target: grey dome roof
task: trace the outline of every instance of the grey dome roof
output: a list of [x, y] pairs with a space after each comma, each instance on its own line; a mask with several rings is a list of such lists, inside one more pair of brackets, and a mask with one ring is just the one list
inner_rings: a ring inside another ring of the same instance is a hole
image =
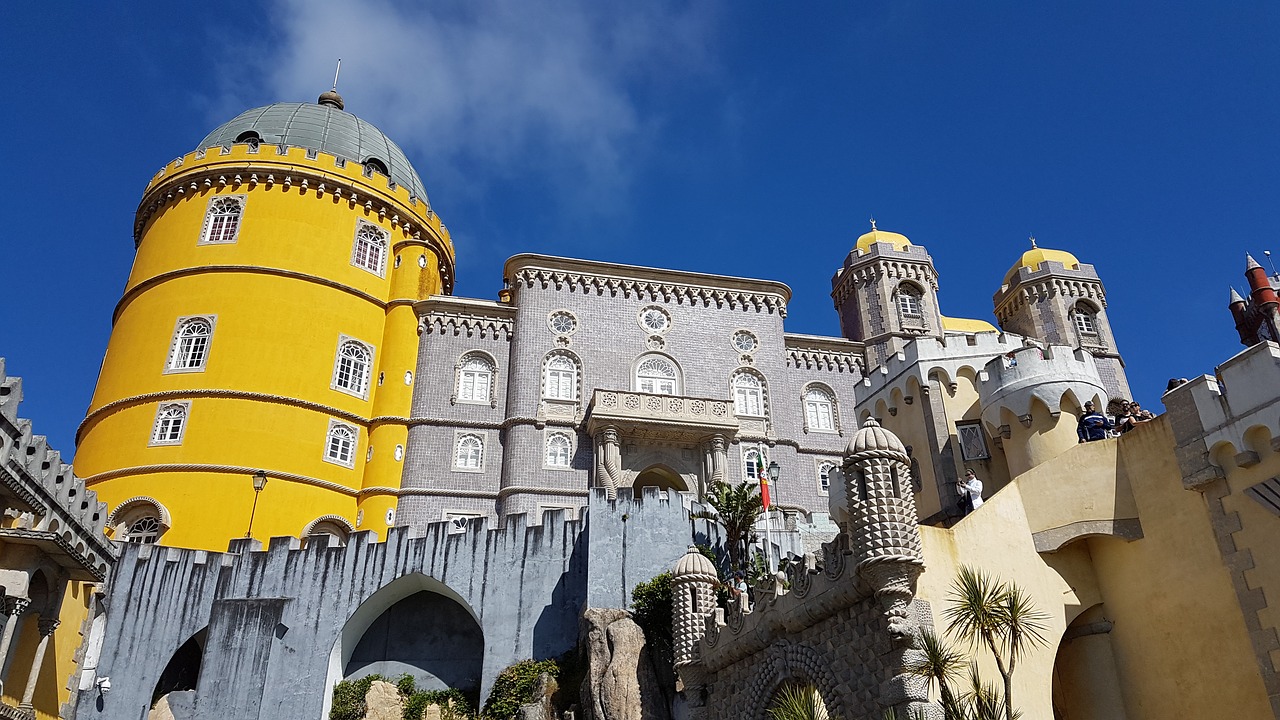
[[255, 131], [263, 144], [283, 144], [316, 150], [359, 163], [375, 157], [387, 167], [391, 179], [425, 202], [427, 197], [423, 183], [399, 146], [372, 124], [335, 107], [310, 103], [276, 103], [246, 111], [215, 129], [202, 140], [197, 149], [231, 145], [246, 132]]

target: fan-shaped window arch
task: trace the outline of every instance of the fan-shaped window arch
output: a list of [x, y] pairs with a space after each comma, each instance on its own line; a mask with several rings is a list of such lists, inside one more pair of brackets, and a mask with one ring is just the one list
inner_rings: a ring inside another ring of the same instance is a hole
[[370, 157], [364, 161], [363, 166], [369, 171], [375, 171], [384, 175], [389, 175], [389, 172], [386, 163], [380, 159], [375, 157]]
[[162, 403], [158, 407], [150, 443], [152, 445], [181, 445], [187, 423], [190, 401], [178, 402]]
[[545, 463], [547, 467], [556, 468], [569, 468], [571, 462], [573, 447], [572, 440], [567, 432], [557, 431], [547, 433], [545, 455]]
[[167, 509], [152, 497], [139, 496], [127, 500], [116, 506], [107, 519], [107, 526], [112, 528], [116, 540], [149, 544], [155, 543], [171, 525], [171, 517]]
[[477, 472], [483, 471], [484, 463], [484, 439], [481, 435], [473, 433], [460, 433], [457, 437], [455, 447], [454, 468], [458, 470]]
[[837, 399], [833, 391], [824, 385], [815, 383], [807, 386], [802, 397], [804, 408], [804, 432], [839, 432]]
[[763, 456], [761, 452], [758, 448], [748, 448], [743, 450], [743, 458], [744, 480], [750, 482], [759, 482]]
[[636, 364], [634, 373], [635, 387], [638, 392], [669, 395], [681, 393], [681, 374], [679, 368], [673, 360], [665, 355], [655, 354], [649, 354], [641, 357]]
[[367, 271], [380, 277], [384, 277], [387, 251], [389, 240], [389, 232], [376, 225], [364, 220], [358, 220], [353, 248], [351, 264]]
[[495, 383], [496, 363], [486, 352], [472, 351], [463, 355], [458, 361], [455, 392], [453, 402], [472, 404], [489, 404], [496, 407]]
[[895, 300], [900, 318], [905, 324], [920, 325], [923, 321], [923, 306], [922, 301], [923, 291], [913, 283], [904, 282], [899, 285], [895, 294]]
[[1099, 325], [1097, 319], [1097, 310], [1090, 305], [1082, 301], [1077, 303], [1073, 309], [1073, 319], [1076, 328], [1081, 335], [1095, 336], [1099, 335]]
[[578, 359], [571, 354], [563, 351], [555, 351], [546, 357], [543, 367], [543, 395], [544, 399], [576, 401], [579, 396], [580, 365]]
[[229, 244], [236, 243], [245, 204], [245, 195], [233, 195], [229, 196], [213, 196], [208, 204], [199, 244]]
[[370, 345], [346, 336], [340, 336], [331, 388], [362, 398], [366, 398], [370, 383], [373, 361], [373, 351]]
[[818, 481], [820, 492], [826, 494], [829, 492], [832, 472], [837, 468], [836, 463], [829, 461], [819, 461], [817, 466], [818, 474]]
[[338, 544], [345, 544], [354, 528], [346, 519], [336, 515], [325, 515], [313, 520], [303, 529], [302, 537], [311, 537], [325, 535], [336, 538]]
[[215, 323], [215, 316], [189, 316], [180, 318], [177, 322], [171, 344], [166, 372], [187, 372], [202, 371], [205, 367]]
[[755, 372], [747, 370], [738, 370], [731, 378], [730, 385], [736, 415], [754, 417], [764, 417], [767, 411], [766, 394], [766, 387], [764, 379]]
[[354, 466], [355, 451], [360, 433], [356, 427], [336, 420], [330, 420], [329, 427], [327, 432], [324, 459], [329, 462], [350, 468]]

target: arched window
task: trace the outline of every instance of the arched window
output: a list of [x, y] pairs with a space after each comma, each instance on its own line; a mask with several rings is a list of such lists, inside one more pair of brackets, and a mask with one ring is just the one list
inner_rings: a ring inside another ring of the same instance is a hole
[[665, 357], [655, 355], [646, 358], [637, 365], [636, 372], [636, 390], [643, 393], [671, 395], [678, 392], [678, 373], [673, 363]]
[[546, 443], [545, 462], [548, 467], [559, 468], [569, 468], [572, 454], [572, 442], [567, 433], [561, 432], [548, 433]]
[[167, 371], [195, 371], [204, 370], [214, 325], [214, 317], [201, 317], [188, 317], [179, 319], [172, 341]]
[[155, 544], [163, 530], [159, 518], [151, 515], [146, 515], [137, 518], [128, 524], [124, 538], [128, 543]]
[[375, 157], [370, 157], [364, 161], [363, 166], [369, 171], [375, 171], [384, 175], [389, 175], [389, 172], [385, 163], [381, 160]]
[[764, 417], [763, 385], [759, 377], [749, 372], [737, 372], [731, 381], [732, 392], [736, 415], [743, 416]]
[[365, 399], [369, 387], [372, 368], [372, 352], [370, 347], [359, 341], [343, 336], [339, 343], [331, 388]]
[[1075, 306], [1074, 313], [1074, 320], [1077, 329], [1081, 334], [1094, 336], [1098, 335], [1098, 326], [1095, 313], [1092, 308], [1083, 303], [1079, 303]]
[[252, 152], [256, 151], [261, 143], [261, 136], [255, 131], [250, 130], [241, 133], [236, 138], [234, 143], [241, 144], [248, 144]]
[[236, 242], [245, 201], [245, 196], [216, 196], [210, 199], [207, 209], [203, 230], [199, 244], [227, 244]]
[[492, 400], [493, 381], [496, 368], [493, 363], [486, 355], [477, 352], [464, 355], [460, 362], [458, 370], [456, 393], [457, 401], [472, 404], [490, 404]]
[[325, 460], [337, 464], [347, 467], [354, 467], [354, 459], [358, 436], [358, 430], [353, 426], [331, 419], [327, 435], [325, 453]]
[[808, 431], [825, 432], [832, 432], [836, 431], [835, 422], [835, 400], [831, 393], [823, 388], [811, 385], [804, 393], [805, 426]]
[[899, 313], [901, 318], [914, 324], [919, 324], [923, 317], [921, 297], [922, 293], [918, 288], [909, 283], [904, 283], [899, 286], [896, 299]]
[[480, 435], [468, 433], [458, 435], [455, 451], [454, 467], [461, 470], [478, 471], [483, 469], [484, 440]]
[[565, 400], [577, 400], [578, 367], [572, 358], [561, 353], [549, 355], [544, 365], [543, 396], [548, 399]]
[[150, 445], [181, 445], [189, 409], [189, 402], [162, 403], [158, 408]]
[[762, 466], [761, 461], [762, 456], [759, 450], [754, 448], [744, 450], [743, 455], [744, 480], [755, 483], [759, 481], [759, 473]]
[[358, 221], [353, 250], [351, 264], [366, 270], [380, 277], [384, 277], [385, 265], [389, 235], [386, 231], [374, 224], [362, 220]]
[[303, 537], [329, 536], [335, 539], [336, 543], [331, 541], [330, 546], [337, 545], [344, 545], [353, 529], [346, 520], [335, 516], [323, 516], [311, 522], [303, 531]]
[[831, 480], [831, 473], [835, 470], [836, 466], [834, 462], [823, 461], [818, 464], [818, 480], [820, 491], [824, 494], [829, 492]]

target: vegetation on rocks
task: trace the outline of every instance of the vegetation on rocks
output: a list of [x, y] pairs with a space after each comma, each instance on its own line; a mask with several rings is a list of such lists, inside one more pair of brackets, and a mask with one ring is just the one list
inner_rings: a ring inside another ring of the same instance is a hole
[[366, 716], [367, 710], [365, 699], [373, 682], [378, 681], [388, 682], [395, 685], [403, 703], [403, 719], [408, 720], [419, 720], [430, 705], [440, 705], [442, 720], [473, 720], [476, 716], [464, 694], [459, 690], [452, 688], [441, 690], [418, 690], [413, 676], [407, 673], [393, 679], [373, 674], [354, 680], [345, 680], [337, 683], [333, 691], [333, 699], [329, 720], [361, 720]]
[[540, 661], [526, 660], [517, 663], [502, 671], [495, 680], [480, 717], [484, 720], [510, 720], [522, 706], [536, 700], [533, 694], [539, 678], [544, 672], [556, 680], [561, 674], [561, 665], [555, 660], [544, 660]]

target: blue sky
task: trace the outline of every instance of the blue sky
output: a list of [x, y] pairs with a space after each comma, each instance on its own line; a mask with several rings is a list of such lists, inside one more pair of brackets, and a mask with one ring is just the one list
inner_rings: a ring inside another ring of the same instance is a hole
[[454, 238], [459, 258], [457, 295], [492, 298], [501, 285], [501, 263], [508, 255], [529, 251], [783, 280], [795, 290], [786, 325], [791, 332], [839, 334], [829, 295], [831, 275], [870, 218], [928, 248], [940, 272], [944, 313], [992, 320], [991, 296], [1033, 232], [1042, 246], [1069, 250], [1097, 267], [1107, 287], [1110, 314], [1137, 398], [1155, 410], [1167, 378], [1207, 372], [1240, 349], [1226, 307], [1228, 285], [1241, 286], [1245, 252], [1276, 251], [1280, 216], [1280, 6], [1273, 2], [1188, 3], [660, 2], [405, 2], [281, 0], [269, 3], [7, 3], [0, 11], [0, 66], [6, 98], [0, 199], [10, 220], [3, 242], [5, 312], [0, 315], [0, 349], [9, 373], [25, 378], [23, 413], [67, 455], [92, 391], [118, 297], [132, 261], [131, 222], [145, 181], [165, 162], [190, 150], [212, 128], [246, 108], [277, 101], [311, 101], [329, 86], [338, 55], [347, 109], [381, 127], [407, 151]]

